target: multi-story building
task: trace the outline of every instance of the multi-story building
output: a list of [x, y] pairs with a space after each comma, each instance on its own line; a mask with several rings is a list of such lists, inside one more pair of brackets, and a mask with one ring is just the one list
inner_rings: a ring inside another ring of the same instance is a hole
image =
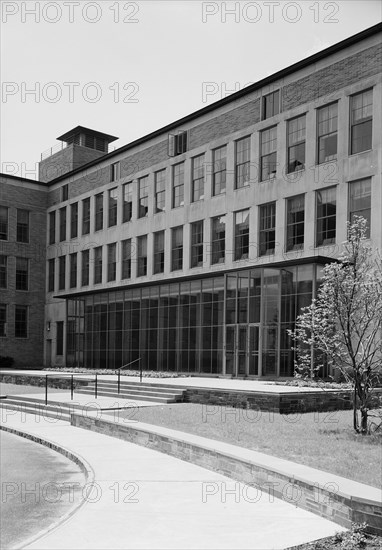
[[[46, 364], [112, 368], [132, 363], [140, 358], [144, 369], [211, 375], [281, 377], [293, 375], [294, 355], [286, 329], [292, 328], [301, 308], [309, 304], [317, 289], [323, 265], [337, 257], [346, 238], [346, 222], [358, 214], [367, 218], [371, 242], [378, 248], [382, 248], [381, 149], [382, 124], [381, 25], [377, 25], [108, 154], [108, 144], [117, 138], [79, 126], [60, 137], [62, 149], [45, 157], [40, 164], [41, 208], [47, 200], [46, 285], [44, 333]], [[12, 327], [0, 341], [14, 336]]]

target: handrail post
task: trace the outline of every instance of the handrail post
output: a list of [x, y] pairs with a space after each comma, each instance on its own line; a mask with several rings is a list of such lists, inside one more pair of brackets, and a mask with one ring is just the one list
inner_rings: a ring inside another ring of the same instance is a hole
[[73, 400], [74, 386], [74, 378], [72, 374], [71, 376], [71, 400]]
[[120, 370], [118, 370], [118, 394], [120, 394]]
[[142, 363], [141, 358], [139, 358], [140, 372], [140, 383], [142, 383]]
[[95, 375], [95, 400], [96, 398], [97, 400], [98, 390], [97, 384], [98, 386], [97, 372]]
[[47, 405], [48, 399], [48, 375], [46, 375], [45, 380], [45, 405]]

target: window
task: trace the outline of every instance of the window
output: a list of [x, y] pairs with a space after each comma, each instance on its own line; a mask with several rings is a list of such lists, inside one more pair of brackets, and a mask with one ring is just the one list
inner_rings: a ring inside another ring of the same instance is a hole
[[16, 260], [16, 290], [21, 290], [23, 291], [28, 290], [28, 283], [29, 275], [28, 271], [29, 265], [29, 260], [25, 258], [17, 257]]
[[66, 184], [62, 186], [61, 191], [61, 201], [64, 201], [68, 200], [68, 184]]
[[367, 238], [370, 238], [371, 212], [371, 178], [359, 180], [350, 183], [350, 216], [349, 214], [350, 223], [353, 223], [355, 216], [363, 216], [367, 221]]
[[118, 197], [118, 189], [114, 188], [109, 190], [108, 195], [108, 227], [111, 227], [117, 225], [117, 219]]
[[107, 261], [108, 261], [107, 266], [107, 280], [108, 282], [115, 281], [116, 279], [116, 243], [111, 243], [113, 244], [109, 244], [107, 248], [108, 252], [107, 251], [108, 256]]
[[78, 234], [78, 203], [75, 203], [70, 206], [71, 219], [70, 224], [70, 235], [72, 239], [77, 238]]
[[234, 258], [235, 260], [248, 259], [249, 253], [249, 209], [247, 209], [234, 213], [235, 218], [234, 222], [235, 230], [235, 239]]
[[55, 259], [52, 259], [48, 260], [48, 292], [53, 292], [55, 289]]
[[213, 162], [212, 185], [212, 195], [215, 196], [224, 193], [226, 189], [226, 160], [227, 150], [226, 146], [223, 146], [214, 150], [213, 151]]
[[159, 170], [159, 172], [155, 172], [155, 209], [154, 211], [156, 215], [159, 212], [164, 212], [166, 209], [166, 170]]
[[318, 138], [317, 143], [318, 151], [317, 155], [319, 164], [337, 159], [337, 142], [338, 120], [338, 103], [334, 103], [317, 110], [317, 118]]
[[183, 153], [187, 151], [187, 131], [181, 131], [176, 134], [169, 134], [168, 139], [168, 155], [172, 157]]
[[306, 128], [306, 116], [302, 115], [287, 122], [288, 140], [288, 173], [292, 173], [301, 170], [305, 169], [305, 150]]
[[49, 213], [49, 244], [54, 244], [56, 239], [55, 234], [56, 219], [56, 215], [55, 211], [53, 211]]
[[111, 163], [110, 172], [110, 181], [113, 182], [118, 180], [119, 178], [120, 180], [120, 163], [119, 161], [112, 164]]
[[264, 130], [260, 133], [261, 152], [260, 163], [260, 181], [268, 180], [276, 175], [277, 161], [277, 128], [275, 125], [274, 127]]
[[127, 239], [122, 241], [122, 269], [121, 278], [124, 279], [130, 279], [131, 277], [131, 239]]
[[66, 285], [66, 256], [62, 256], [58, 258], [59, 262], [59, 282], [58, 289], [60, 290], [64, 290]]
[[139, 207], [138, 217], [141, 218], [148, 216], [148, 176], [146, 176], [138, 180], [139, 194], [138, 209]]
[[278, 90], [268, 94], [262, 97], [262, 120], [266, 119], [279, 114], [280, 110], [280, 91]]
[[153, 270], [154, 274], [159, 273], [164, 273], [164, 261], [165, 255], [164, 257], [165, 252], [164, 245], [164, 237], [165, 235], [163, 230], [158, 232], [154, 233], [154, 268]]
[[288, 251], [302, 249], [304, 245], [304, 195], [300, 195], [295, 197], [294, 197], [287, 200], [287, 239], [286, 250]]
[[204, 154], [192, 158], [192, 181], [191, 198], [191, 202], [195, 202], [204, 198]]
[[138, 261], [137, 272], [137, 276], [143, 276], [147, 275], [147, 236], [145, 235], [137, 238], [137, 257]]
[[6, 337], [7, 335], [7, 305], [5, 304], [0, 304], [0, 337]]
[[89, 250], [83, 250], [81, 254], [82, 258], [81, 259], [82, 262], [81, 267], [81, 286], [85, 286], [89, 285], [89, 281], [90, 261], [90, 255]]
[[203, 221], [199, 221], [191, 224], [191, 267], [198, 267], [203, 265]]
[[70, 254], [70, 288], [75, 288], [77, 285], [77, 253], [74, 253]]
[[133, 213], [133, 192], [131, 188], [132, 186], [131, 182], [127, 183], [123, 187], [123, 193], [122, 224], [130, 221], [132, 217]]
[[173, 188], [172, 207], [175, 208], [184, 205], [184, 162], [173, 166]]
[[64, 335], [64, 322], [59, 320], [56, 324], [56, 355], [58, 356], [62, 356], [64, 347], [63, 345]]
[[97, 284], [102, 283], [102, 246], [94, 248], [94, 284]]
[[66, 240], [66, 207], [59, 209], [59, 238], [60, 242], [62, 242]]
[[372, 114], [373, 102], [372, 91], [371, 89], [355, 95], [350, 98], [351, 106], [351, 154], [354, 154], [372, 149]]
[[316, 191], [316, 245], [317, 247], [334, 243], [336, 239], [336, 188], [332, 187], [324, 190]]
[[103, 230], [103, 193], [102, 193], [95, 195], [95, 227], [94, 225], [95, 231]]
[[8, 240], [8, 208], [4, 206], [0, 206], [0, 240]]
[[85, 235], [90, 233], [90, 198], [87, 198], [82, 201], [82, 235]]
[[183, 268], [183, 226], [172, 228], [171, 232], [172, 240], [171, 268], [172, 271], [179, 270]]
[[2, 289], [6, 289], [7, 287], [7, 256], [4, 255], [0, 255], [0, 288]]
[[262, 256], [263, 255], [274, 254], [275, 250], [275, 232], [276, 210], [276, 202], [266, 204], [259, 206], [259, 255]]
[[17, 242], [24, 243], [29, 243], [29, 211], [20, 209], [17, 209], [17, 219], [16, 238]]
[[250, 138], [249, 136], [236, 141], [235, 171], [235, 190], [243, 187], [249, 185], [250, 177]]
[[15, 308], [15, 338], [28, 338], [28, 307], [24, 306], [16, 305]]
[[223, 215], [212, 219], [211, 235], [212, 253], [211, 262], [212, 264], [221, 263], [225, 262], [225, 216]]

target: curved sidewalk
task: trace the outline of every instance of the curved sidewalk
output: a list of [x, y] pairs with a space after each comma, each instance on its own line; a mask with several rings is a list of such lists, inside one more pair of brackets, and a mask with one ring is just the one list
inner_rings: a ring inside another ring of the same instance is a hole
[[279, 500], [268, 494], [259, 494], [257, 490], [223, 476], [158, 452], [151, 450], [104, 435], [74, 427], [66, 422], [36, 421], [36, 416], [24, 415], [24, 422], [14, 416], [6, 420], [5, 425], [49, 440], [83, 457], [94, 469], [95, 483], [85, 504], [70, 519], [27, 547], [31, 550], [56, 549], [168, 549], [227, 548], [250, 549], [281, 549], [331, 535], [342, 529], [338, 525]]

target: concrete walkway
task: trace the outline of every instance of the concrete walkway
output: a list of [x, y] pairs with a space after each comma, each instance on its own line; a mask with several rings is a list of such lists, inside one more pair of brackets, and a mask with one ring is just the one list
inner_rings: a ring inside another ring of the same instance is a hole
[[[331, 535], [343, 529], [337, 525], [262, 492], [260, 496], [255, 490], [223, 476], [152, 450], [104, 435], [73, 427], [68, 422], [58, 421], [53, 424], [46, 421], [36, 423], [32, 414], [6, 417], [5, 425], [49, 440], [83, 457], [94, 470], [95, 482], [85, 504], [68, 520], [46, 535], [28, 546], [29, 550], [58, 549], [200, 549], [204, 548], [223, 549], [281, 549]], [[82, 492], [86, 495], [91, 487]]]

